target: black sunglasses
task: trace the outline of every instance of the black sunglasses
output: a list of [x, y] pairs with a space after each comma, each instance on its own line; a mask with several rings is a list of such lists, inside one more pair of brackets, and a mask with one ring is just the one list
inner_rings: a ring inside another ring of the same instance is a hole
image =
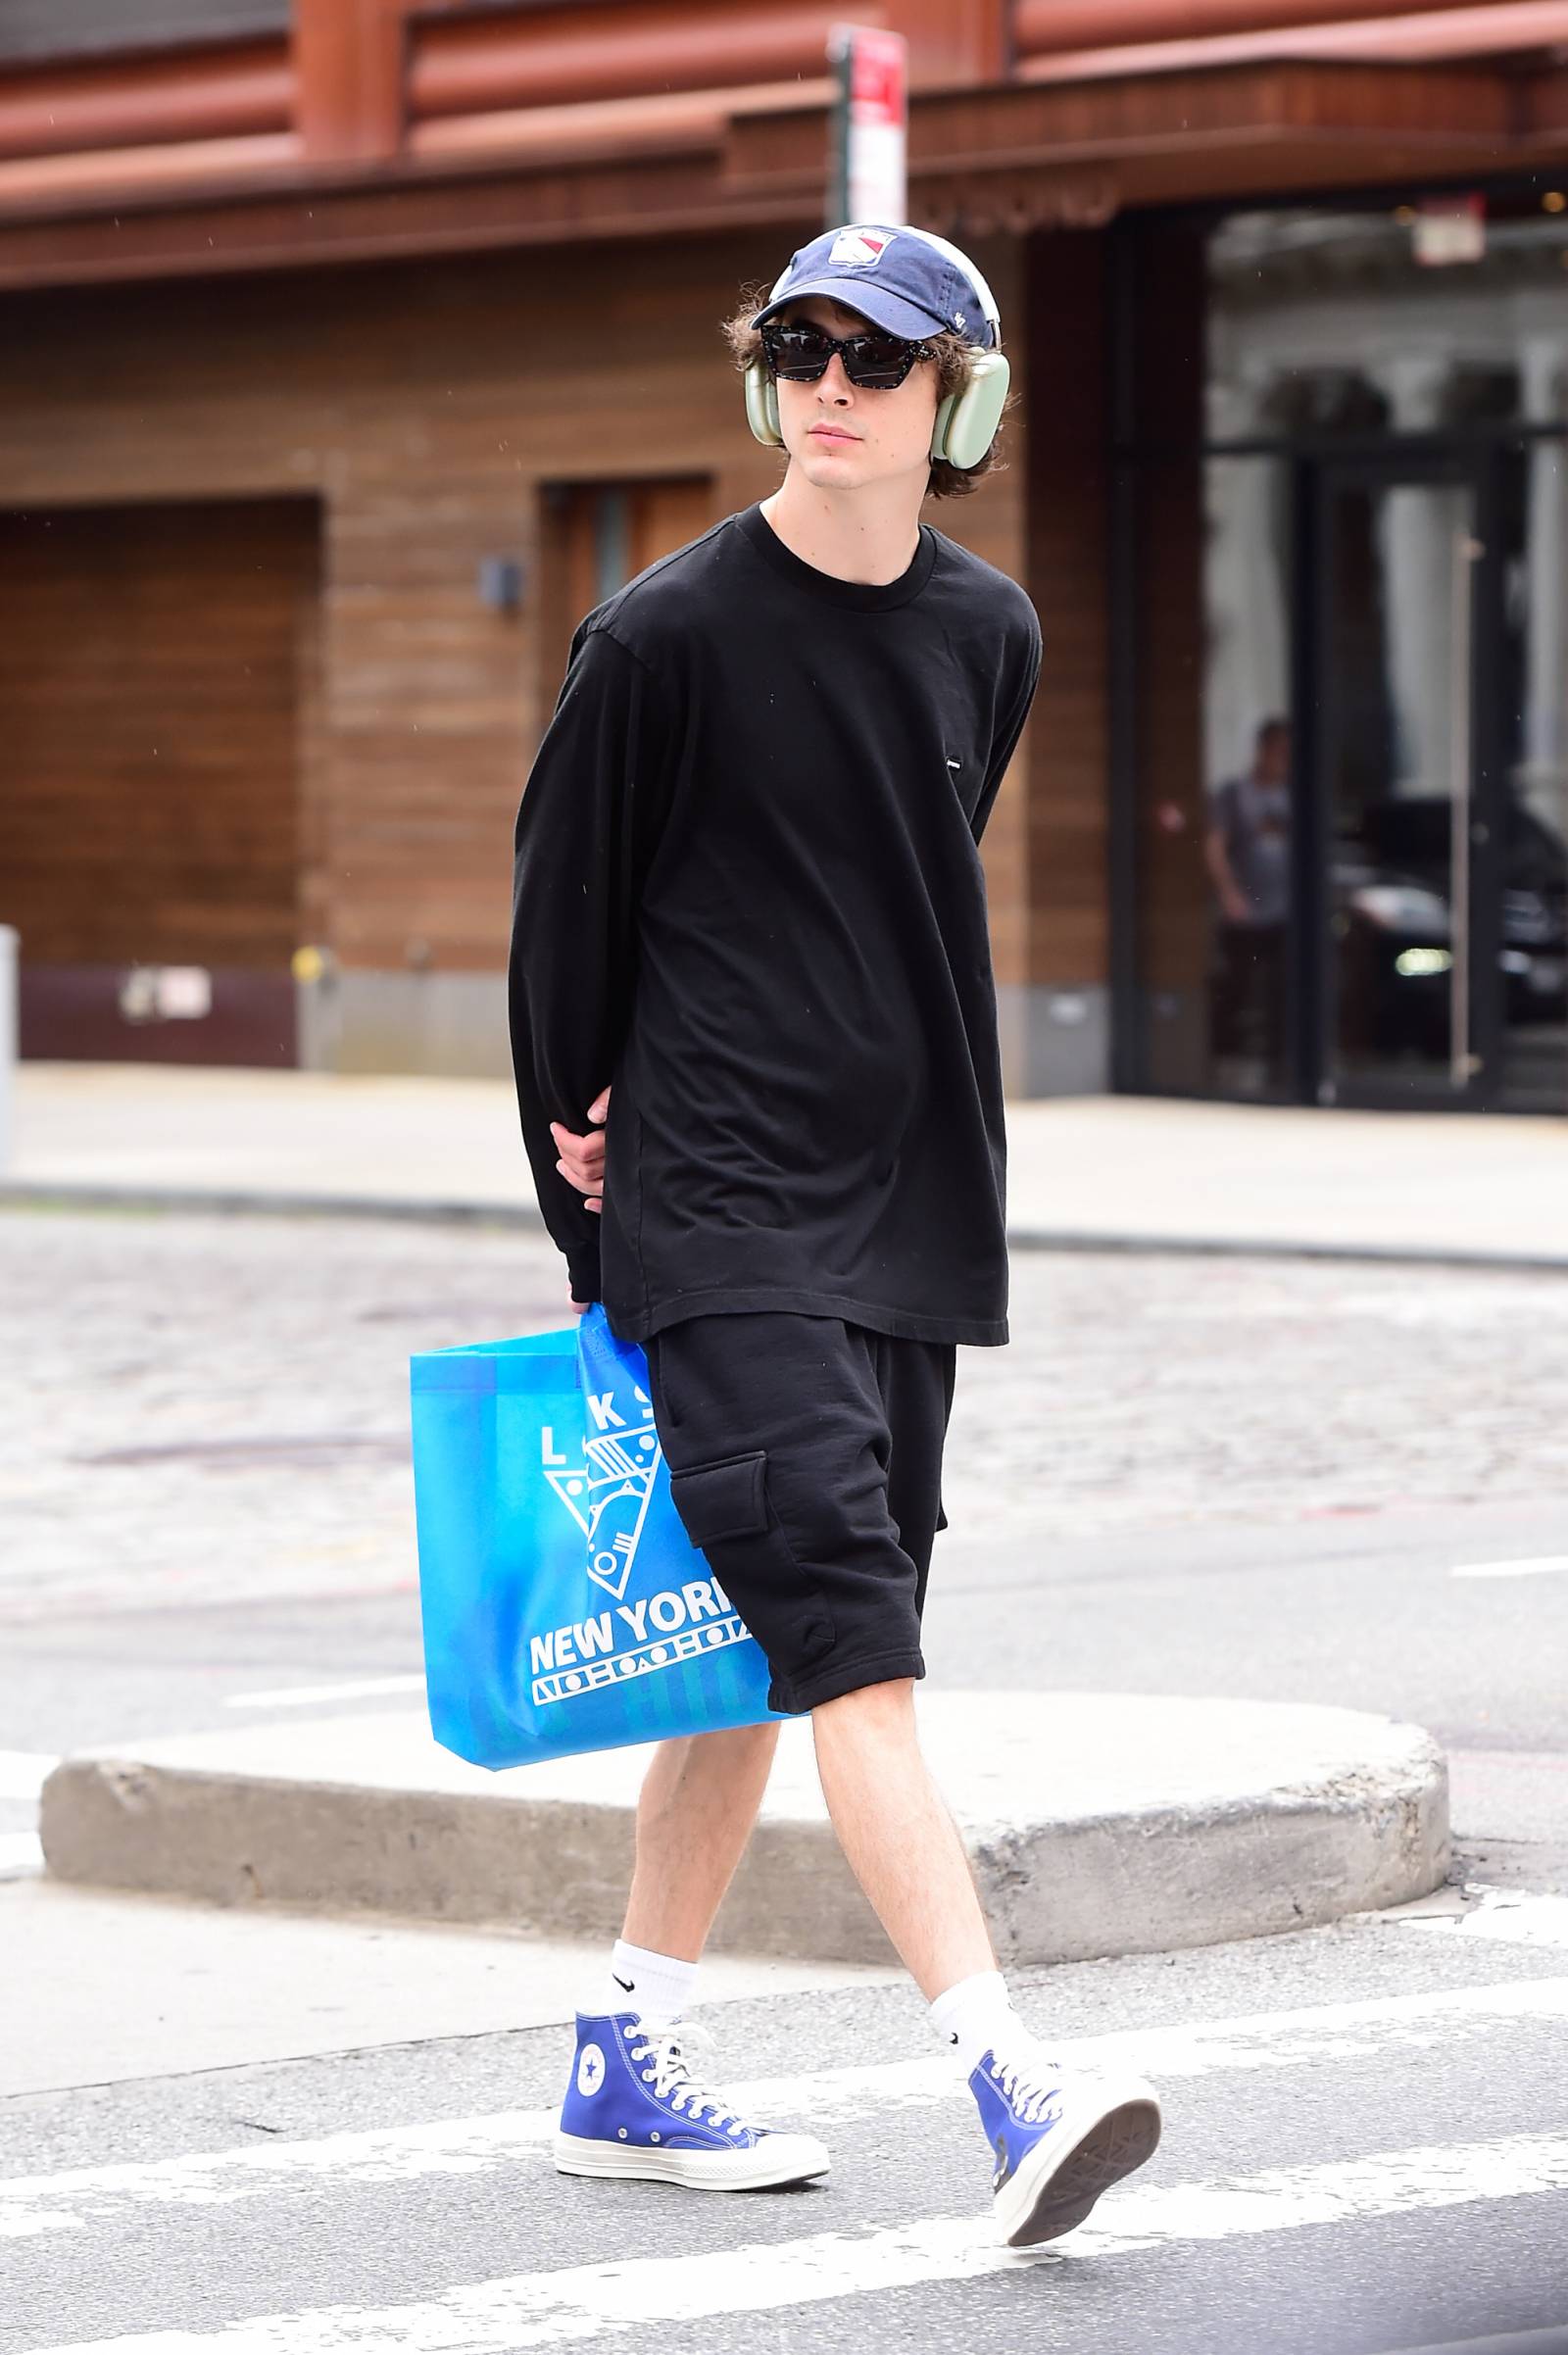
[[765, 362], [774, 377], [805, 384], [821, 379], [837, 353], [851, 384], [861, 389], [893, 389], [903, 383], [916, 364], [933, 356], [930, 345], [921, 341], [908, 341], [873, 328], [840, 339], [808, 322], [767, 322], [760, 331]]

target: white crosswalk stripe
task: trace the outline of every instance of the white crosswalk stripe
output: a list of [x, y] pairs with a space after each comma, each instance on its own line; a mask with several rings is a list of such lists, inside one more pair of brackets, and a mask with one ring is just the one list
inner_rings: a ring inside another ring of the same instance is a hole
[[232, 1708], [266, 1708], [307, 1706], [424, 1692], [425, 1680], [422, 1672], [283, 1689], [276, 1689], [224, 1695], [225, 1706]]
[[0, 1799], [36, 1800], [48, 1775], [59, 1762], [55, 1755], [0, 1748]]
[[1426, 1932], [1446, 1932], [1469, 1939], [1478, 1938], [1507, 1943], [1536, 1946], [1568, 1947], [1568, 1896], [1553, 1894], [1541, 1895], [1501, 1889], [1480, 1890], [1478, 1903], [1467, 1913], [1429, 1920], [1414, 1917], [1404, 1926]]
[[0, 1833], [0, 1881], [34, 1877], [42, 1871], [43, 1862], [41, 1842], [36, 1833]]
[[[538, 2152], [555, 2133], [555, 2107], [244, 2146], [161, 2160], [60, 2172], [0, 2182], [0, 2240], [113, 2225], [149, 2209], [224, 2207], [261, 2196], [300, 2196], [350, 2183], [383, 2183], [492, 2172]], [[1411, 2049], [1457, 2050], [1466, 2038], [1481, 2040], [1506, 2023], [1568, 2021], [1568, 1976], [1368, 1999], [1060, 2042], [1061, 2058], [1088, 2067], [1122, 2066], [1165, 2084], [1222, 2073], [1301, 2068]], [[867, 2110], [918, 2109], [968, 2098], [953, 2062], [942, 2056], [755, 2081], [730, 2087], [739, 2109], [759, 2117], [808, 2120], [818, 2129]]]
[[918, 2284], [1015, 2271], [1022, 2265], [1078, 2265], [1198, 2241], [1206, 2243], [1568, 2189], [1568, 2135], [1522, 2135], [1478, 2144], [1426, 2146], [1222, 2181], [1112, 2192], [1069, 2242], [1032, 2258], [1000, 2248], [987, 2223], [970, 2217], [926, 2219], [895, 2230], [825, 2233], [692, 2256], [622, 2260], [456, 2286], [432, 2299], [381, 2309], [342, 2305], [239, 2321], [211, 2331], [158, 2330], [34, 2351], [30, 2355], [512, 2355], [627, 2329], [819, 2303]]

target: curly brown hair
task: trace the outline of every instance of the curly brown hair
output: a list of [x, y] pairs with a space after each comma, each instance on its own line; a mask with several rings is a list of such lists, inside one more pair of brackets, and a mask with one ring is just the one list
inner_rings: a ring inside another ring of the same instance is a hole
[[[762, 361], [761, 332], [750, 323], [768, 299], [768, 288], [759, 285], [744, 289], [737, 310], [723, 321], [720, 330], [738, 369], [742, 372], [755, 361]], [[956, 332], [945, 328], [924, 338], [936, 365], [938, 402], [963, 389], [970, 379], [972, 348]], [[1003, 466], [1000, 432], [983, 458], [972, 467], [962, 469], [944, 461], [934, 462], [929, 470], [928, 495], [939, 498], [962, 497], [974, 492], [983, 476]]]

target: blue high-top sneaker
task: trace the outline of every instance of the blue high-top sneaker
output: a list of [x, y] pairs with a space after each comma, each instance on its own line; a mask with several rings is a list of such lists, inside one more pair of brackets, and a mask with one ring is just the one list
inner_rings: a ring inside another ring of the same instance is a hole
[[648, 2029], [635, 2014], [596, 2017], [579, 2014], [572, 2075], [555, 2143], [556, 2166], [562, 2173], [669, 2181], [688, 2187], [728, 2190], [781, 2187], [826, 2175], [829, 2153], [815, 2138], [744, 2121], [693, 2077], [688, 2058], [706, 2039], [706, 2032], [686, 2024]]
[[1158, 2143], [1161, 2128], [1159, 2100], [1152, 2085], [1134, 2077], [1103, 2080], [1065, 2070], [1043, 2054], [1026, 2053], [1007, 2063], [989, 2050], [968, 2079], [997, 2163], [993, 2179], [996, 2217], [1004, 2239], [1012, 2247], [1033, 2246], [1059, 2237], [1083, 2222], [1104, 2190], [1148, 2161]]

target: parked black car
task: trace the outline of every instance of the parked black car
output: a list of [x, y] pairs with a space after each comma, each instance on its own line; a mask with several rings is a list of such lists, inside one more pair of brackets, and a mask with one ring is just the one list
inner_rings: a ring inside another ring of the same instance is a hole
[[[1406, 1053], [1437, 1060], [1447, 1053], [1453, 947], [1450, 897], [1450, 806], [1445, 798], [1391, 800], [1365, 810], [1358, 838], [1337, 842], [1332, 866], [1334, 930], [1339, 944], [1340, 1030], [1345, 1047], [1382, 1058]], [[1561, 836], [1516, 799], [1510, 800], [1503, 855], [1501, 939], [1497, 954], [1505, 988], [1505, 1019], [1510, 1030], [1568, 1016], [1568, 851]]]

